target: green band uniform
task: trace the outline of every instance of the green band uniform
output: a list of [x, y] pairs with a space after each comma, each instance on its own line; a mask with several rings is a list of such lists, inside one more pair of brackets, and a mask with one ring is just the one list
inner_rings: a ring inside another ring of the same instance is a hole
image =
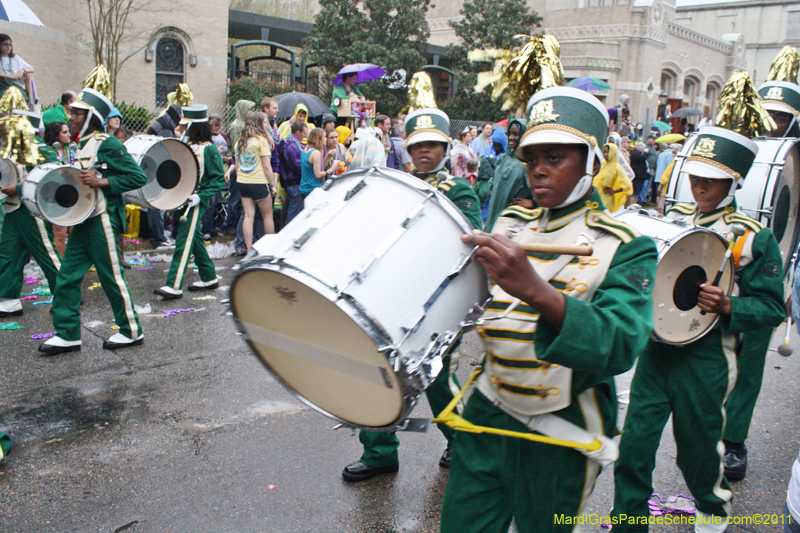
[[[486, 231], [490, 231], [495, 221], [502, 211], [508, 207], [515, 198], [533, 199], [527, 180], [527, 172], [523, 163], [516, 157], [514, 149], [509, 148], [496, 162], [494, 176], [491, 181], [491, 196], [489, 200], [488, 213], [485, 226]], [[520, 138], [525, 132], [525, 126], [523, 122], [517, 119], [511, 119], [508, 124], [508, 129], [515, 125], [520, 128]]]

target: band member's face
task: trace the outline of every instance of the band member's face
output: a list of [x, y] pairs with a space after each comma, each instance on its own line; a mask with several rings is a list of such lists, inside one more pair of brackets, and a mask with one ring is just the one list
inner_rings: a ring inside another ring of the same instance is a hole
[[69, 122], [70, 128], [75, 132], [80, 132], [82, 129], [86, 120], [87, 110], [84, 109], [72, 108], [72, 113]]
[[507, 134], [508, 146], [509, 149], [514, 149], [518, 146], [520, 134], [521, 130], [518, 124], [513, 124], [508, 130]]
[[61, 128], [57, 140], [63, 147], [70, 142], [70, 131], [68, 126], [65, 123]]
[[585, 173], [585, 152], [579, 145], [561, 144], [538, 144], [525, 147], [523, 158], [527, 171], [527, 176], [531, 191], [539, 205], [546, 208], [556, 207], [565, 201]]
[[302, 111], [301, 111], [297, 113], [296, 121], [297, 120], [305, 123], [307, 116], [306, 112]]
[[407, 150], [412, 159], [413, 165], [418, 172], [431, 172], [439, 167], [441, 162], [444, 158], [446, 153], [446, 147], [445, 143], [433, 141], [425, 141], [411, 145]]
[[777, 127], [773, 131], [766, 132], [765, 136], [772, 138], [779, 138], [784, 136], [791, 121], [792, 116], [788, 113], [773, 110], [769, 110], [770, 115], [774, 121]]
[[732, 179], [709, 179], [691, 175], [689, 177], [692, 193], [700, 211], [706, 213], [714, 211], [725, 198], [731, 189], [732, 183]]

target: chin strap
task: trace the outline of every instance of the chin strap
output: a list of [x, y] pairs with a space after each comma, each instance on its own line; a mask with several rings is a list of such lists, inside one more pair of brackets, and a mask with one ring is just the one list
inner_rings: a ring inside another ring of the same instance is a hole
[[593, 178], [590, 174], [586, 174], [581, 178], [565, 201], [559, 205], [555, 207], [556, 209], [564, 207], [573, 203], [584, 196], [592, 187]]
[[717, 208], [725, 207], [729, 205], [733, 202], [735, 193], [742, 185], [743, 179], [734, 180], [728, 195], [718, 204]]

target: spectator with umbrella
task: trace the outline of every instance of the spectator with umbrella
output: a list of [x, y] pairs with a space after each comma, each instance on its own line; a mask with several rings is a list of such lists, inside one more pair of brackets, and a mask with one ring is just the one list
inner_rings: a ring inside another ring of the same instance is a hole
[[[377, 80], [387, 74], [383, 68], [376, 65], [367, 63], [359, 63], [345, 66], [338, 73], [334, 81], [334, 86], [330, 108], [335, 114], [338, 114], [338, 108], [342, 100], [349, 99], [352, 101], [362, 101], [366, 99], [364, 95], [354, 84]], [[345, 124], [346, 118], [341, 117], [339, 126]]]

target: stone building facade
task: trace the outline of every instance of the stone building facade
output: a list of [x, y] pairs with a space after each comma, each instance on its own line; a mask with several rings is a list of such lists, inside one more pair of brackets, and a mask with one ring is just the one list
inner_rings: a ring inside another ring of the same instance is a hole
[[[136, 103], [150, 109], [155, 109], [157, 85], [174, 87], [179, 81], [188, 82], [196, 102], [222, 106], [225, 102], [227, 72], [228, 4], [214, 0], [181, 0], [176, 3], [153, 3], [155, 9], [133, 13], [126, 25], [134, 39], [126, 43], [122, 54], [131, 56], [124, 64], [118, 76], [116, 100]], [[92, 57], [86, 0], [24, 0], [40, 19], [45, 27], [0, 21], [0, 32], [9, 34], [13, 38], [15, 51], [35, 68], [35, 80], [42, 104], [49, 105], [56, 101], [65, 89], [80, 90], [82, 81], [95, 65]]]

